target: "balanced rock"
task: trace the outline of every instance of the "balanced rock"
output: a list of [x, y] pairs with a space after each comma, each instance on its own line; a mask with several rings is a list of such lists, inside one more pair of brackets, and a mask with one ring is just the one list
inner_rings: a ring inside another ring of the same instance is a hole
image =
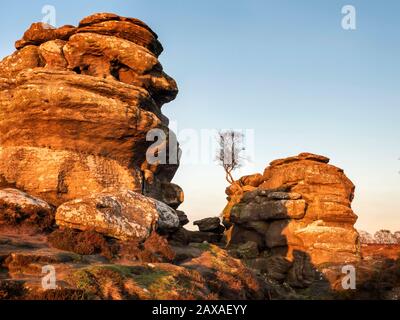
[[124, 190], [117, 193], [112, 191], [108, 192], [96, 193], [81, 199], [76, 199], [59, 206], [56, 213], [56, 223], [60, 226], [84, 231], [87, 230], [92, 230], [108, 236], [122, 240], [133, 240], [142, 241], [146, 239], [153, 230], [159, 229], [162, 231], [171, 231], [179, 227], [179, 219], [174, 210], [163, 203], [128, 190]]

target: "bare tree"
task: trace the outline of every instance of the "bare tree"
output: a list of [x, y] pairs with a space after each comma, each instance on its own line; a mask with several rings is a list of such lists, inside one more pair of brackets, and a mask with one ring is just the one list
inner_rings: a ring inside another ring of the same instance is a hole
[[218, 134], [218, 140], [219, 148], [217, 154], [217, 160], [224, 169], [226, 174], [226, 179], [228, 183], [233, 184], [235, 183], [232, 173], [234, 170], [240, 168], [243, 164], [243, 158], [241, 154], [245, 149], [243, 144], [244, 137], [243, 133], [232, 130], [226, 131], [220, 131]]

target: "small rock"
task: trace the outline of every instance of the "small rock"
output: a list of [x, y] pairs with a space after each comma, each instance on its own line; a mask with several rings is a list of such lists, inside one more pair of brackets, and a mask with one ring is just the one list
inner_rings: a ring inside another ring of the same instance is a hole
[[214, 218], [207, 218], [199, 220], [193, 222], [193, 224], [198, 226], [200, 232], [209, 232], [221, 234], [225, 231], [225, 229], [220, 223], [220, 218], [216, 217], [212, 217]]
[[187, 230], [182, 227], [180, 227], [175, 231], [169, 234], [169, 235], [168, 239], [170, 243], [178, 245], [187, 245], [189, 242], [188, 235], [186, 232]]

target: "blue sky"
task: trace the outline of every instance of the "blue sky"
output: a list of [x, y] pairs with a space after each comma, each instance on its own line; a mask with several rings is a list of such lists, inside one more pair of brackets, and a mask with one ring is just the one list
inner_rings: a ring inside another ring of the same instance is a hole
[[[371, 232], [381, 228], [400, 230], [400, 131], [398, 123], [400, 119], [400, 18], [400, 2], [395, 0], [343, 1], [328, 0], [232, 1], [189, 1], [185, 0], [131, 1], [30, 1], [14, 0], [2, 5], [0, 24], [0, 57], [13, 53], [13, 42], [20, 38], [31, 22], [42, 20], [41, 8], [47, 4], [56, 6], [57, 25], [76, 24], [83, 17], [95, 12], [112, 12], [141, 19], [150, 25], [158, 34], [165, 50], [160, 59], [166, 72], [176, 79], [180, 88], [178, 99], [164, 107], [164, 113], [182, 129], [229, 128], [255, 129], [255, 162], [241, 169], [236, 176], [262, 171], [271, 160], [292, 155], [305, 151], [322, 154], [331, 158], [331, 163], [342, 168], [357, 187], [353, 208], [359, 216], [358, 227]], [[225, 204], [224, 190], [226, 186], [222, 170], [213, 162], [206, 164], [182, 165], [174, 181], [184, 188], [187, 199], [182, 207], [192, 220], [201, 217], [219, 215]], [[341, 7], [348, 4], [355, 6], [357, 14], [357, 30], [347, 32], [341, 28]]]

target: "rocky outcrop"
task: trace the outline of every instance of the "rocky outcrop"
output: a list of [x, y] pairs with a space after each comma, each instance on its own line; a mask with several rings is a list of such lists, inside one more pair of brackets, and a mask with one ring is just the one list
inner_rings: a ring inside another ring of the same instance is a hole
[[324, 263], [351, 263], [359, 260], [359, 245], [358, 234], [353, 226], [357, 218], [351, 208], [351, 204], [354, 194], [354, 186], [341, 169], [328, 164], [329, 159], [322, 156], [306, 153], [297, 156], [274, 161], [265, 170], [262, 176], [258, 174], [244, 177], [227, 189], [229, 203], [224, 211], [225, 225], [231, 225], [227, 235], [231, 247], [240, 246], [249, 241], [256, 243], [261, 255], [273, 256], [277, 255], [282, 256], [290, 262], [296, 263], [296, 257], [305, 256], [310, 266], [317, 266]]
[[[178, 90], [176, 82], [164, 72], [158, 58], [163, 49], [156, 34], [142, 21], [101, 12], [85, 18], [78, 25], [56, 28], [35, 22], [16, 43], [17, 51], [0, 61], [0, 299], [213, 299], [238, 298], [261, 299], [265, 297], [264, 284], [238, 260], [231, 257], [223, 249], [203, 244], [190, 259], [173, 264], [176, 256], [166, 239], [184, 233], [182, 250], [189, 249], [188, 242], [218, 242], [223, 236], [218, 220], [218, 232], [189, 232], [182, 227], [190, 221], [184, 212], [176, 210], [184, 200], [183, 189], [171, 182], [179, 164], [179, 151], [174, 133], [168, 130], [168, 118], [162, 114], [161, 107], [176, 97]], [[57, 289], [46, 290], [40, 287], [43, 266], [51, 264], [57, 271]], [[146, 138], [154, 128], [167, 139], [156, 143]], [[148, 163], [147, 152], [165, 156], [164, 161]], [[29, 234], [24, 227], [35, 228]]]
[[[171, 182], [179, 164], [179, 147], [174, 145], [175, 134], [168, 129], [168, 120], [162, 112], [163, 105], [173, 100], [178, 92], [176, 82], [165, 73], [158, 59], [163, 49], [156, 34], [140, 20], [102, 12], [85, 18], [78, 25], [56, 28], [35, 22], [16, 43], [17, 51], [0, 62], [0, 299], [256, 299], [279, 298], [333, 298], [332, 289], [340, 291], [343, 264], [353, 263], [361, 273], [357, 280], [363, 294], [371, 288], [388, 298], [399, 296], [398, 246], [380, 247], [376, 243], [361, 246], [366, 258], [360, 262], [358, 233], [353, 226], [357, 218], [351, 208], [354, 186], [341, 169], [328, 164], [329, 158], [308, 153], [272, 162], [263, 173], [243, 177], [227, 189], [228, 201], [222, 219], [215, 217], [195, 221], [199, 231], [190, 231], [183, 227], [190, 221], [184, 212], [177, 210], [184, 199], [183, 189]], [[54, 266], [57, 273], [57, 289], [44, 290], [40, 286], [43, 266]], [[156, 128], [167, 138], [155, 147], [146, 137]], [[391, 243], [400, 236], [384, 230], [374, 237]], [[147, 151], [154, 151], [154, 155], [166, 155], [165, 162], [148, 163]], [[383, 253], [391, 257], [386, 262], [381, 259]]]
[[[177, 186], [170, 183], [178, 166], [177, 162], [169, 164], [147, 164], [146, 151], [152, 141], [146, 141], [146, 134], [153, 129], [160, 129], [169, 137], [168, 120], [161, 112], [162, 105], [174, 99], [178, 91], [176, 82], [164, 72], [158, 58], [163, 49], [155, 33], [145, 24], [138, 20], [105, 13], [92, 15], [82, 20], [78, 27], [64, 26], [57, 29], [41, 23], [34, 23], [16, 44], [17, 51], [0, 62], [0, 187], [16, 187], [57, 206], [64, 202], [89, 195], [93, 192], [101, 192], [104, 188], [129, 189], [155, 198], [177, 208], [183, 200], [183, 191]], [[168, 142], [158, 146], [159, 152], [166, 151]]]
[[[168, 130], [168, 118], [162, 114], [162, 106], [175, 98], [178, 92], [176, 82], [164, 72], [158, 58], [163, 49], [155, 33], [140, 20], [103, 13], [84, 18], [78, 25], [56, 28], [35, 22], [16, 43], [17, 51], [0, 62], [0, 299], [264, 299], [267, 295], [266, 284], [239, 260], [230, 256], [225, 249], [207, 244], [220, 242], [224, 230], [218, 218], [200, 222], [200, 231], [189, 231], [182, 228], [190, 221], [185, 213], [176, 209], [184, 200], [183, 189], [171, 182], [179, 164], [179, 150], [174, 133]], [[56, 269], [56, 289], [41, 288], [42, 267], [50, 265]], [[162, 161], [150, 162], [147, 156], [151, 151], [155, 157], [165, 156]], [[177, 255], [169, 244], [177, 240]], [[156, 128], [155, 140], [148, 139], [154, 132]]]

